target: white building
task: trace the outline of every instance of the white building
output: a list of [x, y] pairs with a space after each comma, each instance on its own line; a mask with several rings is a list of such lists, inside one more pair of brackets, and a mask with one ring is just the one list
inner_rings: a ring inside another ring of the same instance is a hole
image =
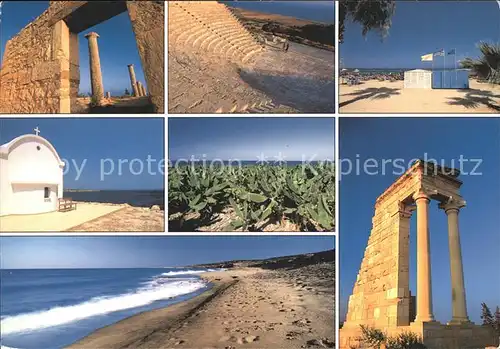
[[412, 70], [404, 72], [404, 88], [417, 88], [432, 89], [432, 71], [419, 69], [414, 69], [416, 70]]
[[63, 169], [65, 164], [61, 160], [54, 147], [45, 139], [38, 135], [39, 131], [36, 127], [35, 134], [29, 134], [20, 136], [5, 144], [0, 146], [0, 216], [15, 214], [38, 214], [58, 210], [58, 198], [63, 198]]

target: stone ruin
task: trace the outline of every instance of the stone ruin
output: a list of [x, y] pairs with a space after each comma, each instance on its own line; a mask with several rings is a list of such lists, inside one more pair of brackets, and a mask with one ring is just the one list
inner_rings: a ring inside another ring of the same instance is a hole
[[[156, 112], [164, 113], [164, 1], [50, 1], [49, 8], [7, 42], [3, 58], [3, 64], [0, 71], [0, 113], [71, 113], [72, 107], [76, 109], [80, 78], [79, 66], [78, 33], [127, 11], [131, 21], [148, 88], [148, 94]], [[92, 92], [98, 101], [104, 97], [97, 44], [97, 33], [88, 33], [90, 53]], [[145, 89], [139, 87], [134, 96], [146, 95]]]
[[[462, 182], [458, 179], [459, 170], [445, 168], [422, 161], [418, 161], [401, 176], [376, 200], [373, 225], [364, 256], [352, 294], [349, 299], [346, 321], [340, 331], [340, 349], [360, 348], [359, 337], [361, 333], [360, 325], [370, 326], [381, 330], [392, 336], [405, 332], [413, 332], [420, 336], [429, 349], [477, 348], [500, 344], [490, 328], [476, 325], [469, 321], [467, 312], [458, 218], [460, 209], [466, 205], [459, 192]], [[431, 200], [439, 201], [439, 207], [447, 215], [451, 277], [451, 289], [452, 319], [446, 324], [435, 321], [433, 313], [429, 230], [429, 204]], [[409, 289], [409, 250], [410, 218], [415, 210], [417, 217], [417, 283], [416, 302]]]
[[[266, 45], [247, 29], [226, 5], [215, 1], [169, 1], [168, 5], [169, 85], [169, 113], [236, 113], [281, 112], [304, 112], [303, 107], [309, 112], [334, 112], [334, 54], [330, 52], [327, 59], [309, 54], [291, 51], [286, 54]], [[304, 46], [305, 53], [315, 49]], [[295, 81], [303, 78], [302, 84]]]

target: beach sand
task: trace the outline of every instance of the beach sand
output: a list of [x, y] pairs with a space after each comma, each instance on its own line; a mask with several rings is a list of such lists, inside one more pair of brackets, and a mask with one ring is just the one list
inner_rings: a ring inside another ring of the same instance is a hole
[[212, 348], [234, 349], [239, 348], [284, 348], [288, 349], [303, 348], [335, 348], [334, 297], [334, 263], [320, 263], [302, 267], [282, 268], [273, 270], [250, 267], [241, 267], [220, 272], [205, 273], [201, 276], [213, 284], [211, 289], [192, 299], [166, 308], [145, 312], [98, 330], [68, 348], [189, 348], [193, 349]]
[[480, 82], [470, 79], [470, 89], [466, 90], [440, 89], [404, 89], [404, 81], [391, 82], [387, 81], [381, 82], [374, 80], [365, 81], [358, 85], [349, 86], [343, 85], [339, 86], [340, 113], [461, 113], [500, 113], [500, 87]]
[[104, 204], [98, 205], [78, 202], [76, 210], [65, 212], [57, 212], [57, 211], [40, 214], [28, 215], [12, 215], [0, 217], [0, 231], [5, 232], [53, 232], [64, 231], [73, 227], [121, 209], [121, 206]]
[[56, 211], [42, 214], [30, 215], [12, 215], [0, 217], [0, 231], [5, 232], [62, 232], [66, 231], [81, 232], [105, 232], [132, 231], [145, 232], [149, 231], [164, 232], [164, 211], [157, 211], [146, 208], [132, 207], [125, 204], [89, 203], [77, 202], [77, 209], [66, 212], [58, 212]]

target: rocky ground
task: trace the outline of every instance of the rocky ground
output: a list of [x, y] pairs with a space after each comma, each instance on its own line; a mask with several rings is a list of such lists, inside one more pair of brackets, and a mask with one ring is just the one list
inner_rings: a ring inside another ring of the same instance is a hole
[[142, 207], [133, 207], [123, 203], [123, 208], [119, 210], [71, 228], [67, 231], [84, 232], [165, 232], [165, 212], [157, 206], [152, 208]]
[[335, 283], [334, 250], [319, 253], [284, 257], [261, 261], [236, 261], [211, 264], [211, 266], [222, 265], [230, 267], [227, 271], [207, 273], [201, 276], [214, 285], [210, 290], [195, 298], [166, 308], [140, 314], [99, 330], [75, 344], [70, 348], [188, 348], [192, 349], [213, 348], [235, 349], [240, 348], [285, 348], [289, 349], [310, 348], [335, 348], [335, 342]]
[[325, 24], [282, 15], [265, 13], [237, 8], [232, 8], [232, 11], [250, 31], [258, 35], [264, 35], [272, 33], [291, 41], [318, 48], [331, 51], [335, 50], [334, 42], [335, 34], [333, 24]]

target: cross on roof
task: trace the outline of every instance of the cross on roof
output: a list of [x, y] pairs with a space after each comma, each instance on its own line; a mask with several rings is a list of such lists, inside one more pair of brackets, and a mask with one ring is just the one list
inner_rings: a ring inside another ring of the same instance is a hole
[[38, 125], [34, 130], [36, 135], [38, 136], [40, 132], [39, 127], [38, 129]]

